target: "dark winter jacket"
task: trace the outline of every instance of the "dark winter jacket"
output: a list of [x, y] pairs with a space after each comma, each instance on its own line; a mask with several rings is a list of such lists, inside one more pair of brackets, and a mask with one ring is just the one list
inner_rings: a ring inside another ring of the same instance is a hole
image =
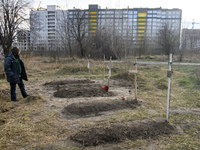
[[9, 54], [5, 56], [4, 65], [4, 69], [6, 73], [7, 77], [7, 81], [11, 83], [20, 83], [20, 81], [19, 77], [21, 76], [22, 79], [28, 81], [27, 75], [26, 72], [24, 65], [24, 64], [20, 58], [19, 57], [21, 68], [22, 68], [22, 72], [20, 76], [19, 72], [19, 68], [18, 65], [16, 61], [16, 59], [12, 53], [9, 53]]

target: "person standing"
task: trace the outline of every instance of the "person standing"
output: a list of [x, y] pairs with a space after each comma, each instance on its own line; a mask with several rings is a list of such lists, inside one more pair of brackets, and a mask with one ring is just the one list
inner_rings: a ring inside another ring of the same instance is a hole
[[18, 99], [16, 97], [16, 85], [17, 83], [19, 87], [22, 95], [25, 98], [30, 95], [26, 93], [24, 84], [22, 80], [24, 80], [28, 81], [28, 80], [24, 64], [22, 60], [21, 61], [19, 54], [20, 56], [20, 51], [17, 47], [13, 47], [10, 53], [5, 56], [4, 67], [5, 72], [7, 77], [7, 81], [10, 83], [11, 101], [18, 101]]

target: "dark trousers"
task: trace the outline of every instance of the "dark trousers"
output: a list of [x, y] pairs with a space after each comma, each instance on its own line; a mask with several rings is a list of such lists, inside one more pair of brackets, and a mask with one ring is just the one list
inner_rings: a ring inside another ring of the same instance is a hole
[[[16, 97], [16, 83], [10, 83], [11, 91], [11, 99], [12, 101], [16, 101], [17, 100]], [[25, 90], [24, 84], [21, 78], [20, 79], [20, 83], [17, 83], [20, 89], [21, 93], [24, 98], [28, 96], [28, 95]]]

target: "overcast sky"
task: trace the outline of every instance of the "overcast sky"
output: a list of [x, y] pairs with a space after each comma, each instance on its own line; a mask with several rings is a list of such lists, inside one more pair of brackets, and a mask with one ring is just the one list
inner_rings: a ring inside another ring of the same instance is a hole
[[107, 7], [110, 8], [127, 8], [129, 5], [129, 8], [156, 8], [160, 7], [169, 9], [176, 8], [182, 9], [182, 22], [183, 22], [182, 26], [185, 28], [191, 28], [192, 26], [193, 18], [196, 23], [194, 26], [195, 29], [200, 29], [200, 7], [199, 3], [200, 1], [196, 0], [149, 0], [33, 0], [32, 4], [33, 8], [37, 8], [40, 2], [41, 1], [41, 3], [40, 7], [45, 8], [49, 5], [57, 5], [63, 8], [64, 9], [66, 8], [71, 9], [74, 7], [82, 9], [88, 9], [88, 5], [91, 4], [98, 4], [102, 9]]

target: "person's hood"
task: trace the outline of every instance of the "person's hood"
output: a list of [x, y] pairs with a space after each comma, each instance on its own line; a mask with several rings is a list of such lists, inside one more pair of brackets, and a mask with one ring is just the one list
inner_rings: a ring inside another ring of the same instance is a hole
[[10, 53], [4, 56], [6, 57], [4, 58], [11, 57], [12, 59], [13, 55], [14, 54]]
[[[10, 57], [14, 59], [16, 59], [13, 54], [12, 52], [8, 54], [5, 56], [5, 58]], [[18, 56], [19, 58], [20, 60], [20, 56]]]

